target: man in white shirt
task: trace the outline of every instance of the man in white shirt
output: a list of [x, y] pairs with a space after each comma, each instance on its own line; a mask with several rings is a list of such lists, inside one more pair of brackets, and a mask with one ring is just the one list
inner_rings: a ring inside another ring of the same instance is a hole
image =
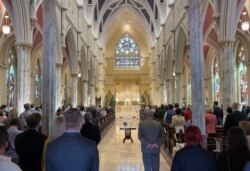
[[0, 130], [0, 170], [3, 171], [21, 171], [21, 170], [15, 163], [11, 162], [11, 158], [9, 157], [4, 156], [5, 151], [7, 150], [9, 145], [8, 138], [8, 134], [4, 127], [1, 127]]
[[25, 103], [27, 104], [24, 104], [24, 107], [25, 111], [20, 114], [20, 118], [22, 123], [21, 122], [22, 126], [22, 130], [23, 129], [27, 128], [27, 121], [28, 115], [29, 117], [32, 113], [30, 109], [31, 109], [31, 105], [29, 103]]
[[24, 131], [22, 131], [18, 129], [19, 123], [19, 119], [15, 118], [10, 120], [10, 126], [8, 130], [7, 131], [9, 135], [9, 139], [10, 147], [6, 153], [6, 156], [12, 157], [12, 161], [18, 161], [18, 157], [15, 151], [15, 139], [17, 135], [23, 132]]

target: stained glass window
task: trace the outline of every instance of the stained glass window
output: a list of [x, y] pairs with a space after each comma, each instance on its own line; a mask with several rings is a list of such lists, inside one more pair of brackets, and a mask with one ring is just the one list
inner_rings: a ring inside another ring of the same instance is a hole
[[40, 68], [39, 61], [38, 61], [35, 67], [35, 72], [34, 85], [35, 83], [34, 87], [35, 89], [34, 92], [35, 90], [34, 94], [35, 104], [38, 105], [39, 105], [40, 90]]
[[136, 68], [140, 67], [140, 50], [137, 45], [137, 44], [133, 38], [127, 33], [124, 34], [124, 35], [117, 44], [115, 50], [116, 57], [115, 61], [115, 65], [116, 67], [127, 68]]
[[213, 79], [214, 85], [213, 83], [214, 87], [214, 99], [215, 101], [219, 101], [220, 99], [220, 84], [219, 69], [219, 64], [217, 58], [215, 58], [214, 63], [213, 67], [214, 65], [213, 71], [214, 77], [213, 75], [214, 81]]
[[7, 92], [7, 104], [11, 110], [15, 105], [15, 93], [16, 85], [15, 87], [16, 73], [15, 75], [16, 67], [16, 59], [13, 46], [11, 47], [8, 52], [8, 69], [6, 75]]
[[237, 58], [238, 64], [239, 70], [238, 68], [239, 85], [239, 100], [242, 105], [246, 105], [248, 104], [248, 100], [247, 85], [247, 70], [245, 62], [245, 55], [244, 48], [241, 44], [238, 49]]

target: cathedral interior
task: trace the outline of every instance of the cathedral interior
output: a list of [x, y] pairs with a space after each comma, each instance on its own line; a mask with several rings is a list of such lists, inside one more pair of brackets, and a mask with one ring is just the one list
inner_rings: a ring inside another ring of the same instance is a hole
[[[20, 114], [23, 110], [23, 104], [30, 103], [42, 107], [44, 132], [50, 133], [53, 129], [52, 121], [55, 117], [55, 113], [58, 107], [70, 104], [74, 107], [78, 105], [89, 106], [116, 106], [117, 118], [123, 118], [127, 115], [137, 115], [141, 105], [156, 105], [178, 103], [182, 106], [193, 106], [193, 123], [201, 128], [203, 133], [205, 128], [204, 115], [205, 111], [204, 106], [212, 105], [215, 100], [225, 109], [235, 101], [246, 106], [250, 105], [248, 98], [250, 79], [250, 34], [249, 30], [250, 14], [250, 0], [110, 0], [0, 0], [0, 22], [1, 26], [0, 35], [0, 104], [6, 104], [9, 110], [15, 108]], [[170, 166], [161, 166], [166, 169]], [[121, 170], [126, 167], [119, 166]], [[113, 127], [113, 131], [119, 128]], [[136, 171], [137, 166], [133, 166]]]

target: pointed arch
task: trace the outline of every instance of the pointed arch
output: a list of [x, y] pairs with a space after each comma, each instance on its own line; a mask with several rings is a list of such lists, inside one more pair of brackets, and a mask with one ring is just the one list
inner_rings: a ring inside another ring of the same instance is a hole
[[88, 64], [87, 53], [87, 49], [85, 45], [84, 44], [81, 48], [81, 52], [80, 50], [81, 56], [81, 70], [82, 80], [86, 80], [85, 81], [89, 79], [88, 76]]
[[186, 35], [184, 30], [183, 27], [179, 27], [179, 29], [177, 31], [177, 36], [175, 48], [175, 62], [176, 60], [175, 67], [175, 72], [178, 73], [182, 73], [184, 57], [185, 46], [186, 40]]
[[76, 41], [74, 33], [72, 29], [73, 28], [69, 28], [66, 34], [66, 38], [65, 36], [66, 42], [66, 47], [68, 51], [69, 55], [69, 61], [71, 73], [77, 74], [78, 69], [77, 60], [77, 56], [76, 51], [77, 53]]

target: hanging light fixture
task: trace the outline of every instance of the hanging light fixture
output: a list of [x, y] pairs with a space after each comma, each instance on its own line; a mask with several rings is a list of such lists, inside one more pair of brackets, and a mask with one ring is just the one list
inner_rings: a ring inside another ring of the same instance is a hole
[[10, 26], [8, 22], [9, 18], [10, 17], [6, 15], [5, 17], [4, 15], [4, 23], [2, 27], [2, 30], [3, 34], [7, 35], [8, 34], [10, 33]]
[[250, 26], [249, 25], [249, 21], [247, 19], [247, 15], [246, 17], [247, 13], [248, 12], [243, 12], [242, 14], [243, 16], [243, 20], [241, 24], [241, 27], [243, 31], [248, 31]]

